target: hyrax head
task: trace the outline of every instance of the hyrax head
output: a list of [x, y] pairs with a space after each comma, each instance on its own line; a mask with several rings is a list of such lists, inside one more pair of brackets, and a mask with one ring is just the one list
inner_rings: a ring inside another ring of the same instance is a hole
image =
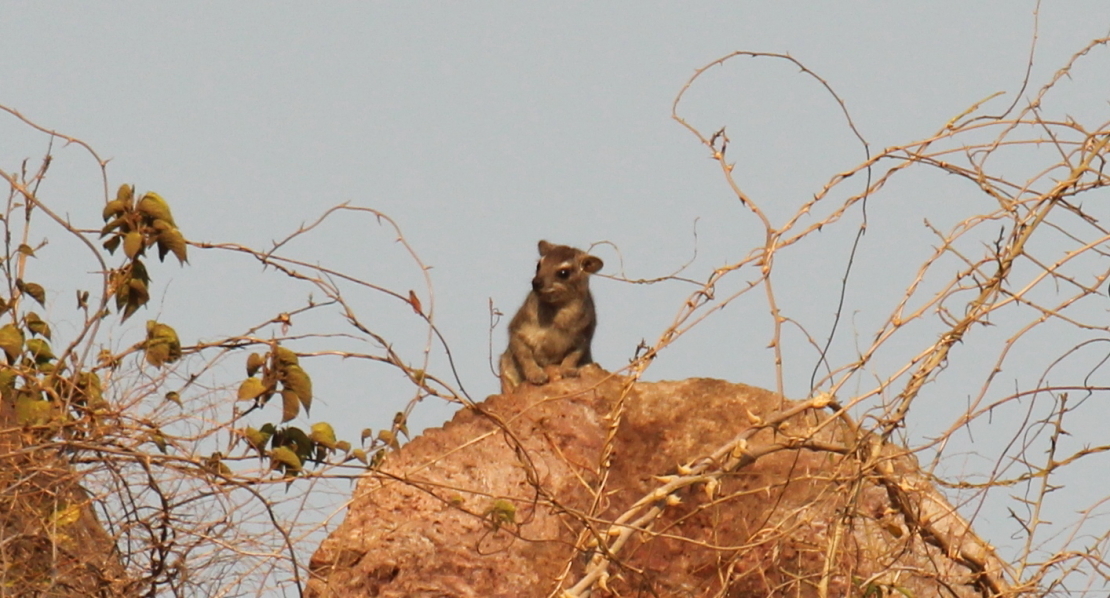
[[603, 266], [602, 260], [577, 249], [563, 245], [557, 245], [541, 240], [538, 245], [539, 253], [541, 257], [537, 265], [536, 274], [532, 281], [533, 289], [544, 303], [559, 305], [588, 296], [588, 275], [600, 270]]

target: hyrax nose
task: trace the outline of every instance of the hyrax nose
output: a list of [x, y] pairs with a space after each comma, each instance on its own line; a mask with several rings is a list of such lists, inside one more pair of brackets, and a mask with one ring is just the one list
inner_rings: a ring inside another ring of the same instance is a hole
[[532, 279], [532, 287], [534, 291], [539, 292], [543, 287], [543, 279], [539, 276], [537, 276]]

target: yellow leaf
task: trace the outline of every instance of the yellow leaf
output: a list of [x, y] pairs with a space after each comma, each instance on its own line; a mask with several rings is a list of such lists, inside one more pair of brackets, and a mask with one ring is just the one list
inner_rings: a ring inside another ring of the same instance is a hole
[[121, 200], [117, 199], [108, 202], [105, 206], [102, 212], [102, 217], [105, 222], [123, 213], [127, 209], [128, 204]]
[[24, 339], [22, 331], [14, 325], [8, 324], [0, 328], [0, 348], [6, 353], [9, 363], [14, 363], [22, 351]]
[[247, 427], [244, 431], [244, 435], [250, 445], [261, 453], [264, 452], [266, 443], [270, 440], [271, 434], [257, 430], [252, 427]]
[[140, 253], [143, 248], [143, 235], [138, 231], [131, 231], [124, 236], [123, 245], [126, 257], [133, 258]]
[[328, 422], [319, 422], [312, 425], [309, 437], [313, 441], [330, 449], [335, 449], [337, 440], [333, 427]]
[[511, 524], [515, 522], [516, 509], [513, 503], [504, 499], [498, 499], [493, 501], [492, 505], [486, 510], [484, 514], [491, 522], [495, 530], [506, 524]]
[[71, 505], [54, 512], [53, 519], [54, 526], [59, 527], [65, 527], [74, 523], [80, 518], [80, 509], [78, 505]]
[[253, 377], [246, 379], [240, 384], [237, 395], [237, 400], [253, 400], [267, 391], [262, 381]]
[[126, 205], [129, 205], [132, 200], [134, 195], [134, 186], [123, 184], [117, 189], [117, 196], [116, 200], [122, 202]]

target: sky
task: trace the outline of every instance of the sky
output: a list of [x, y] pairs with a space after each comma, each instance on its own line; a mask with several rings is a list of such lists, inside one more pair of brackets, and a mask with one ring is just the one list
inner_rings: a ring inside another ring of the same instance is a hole
[[[0, 102], [45, 127], [87, 142], [108, 162], [109, 187], [128, 182], [164, 195], [188, 240], [266, 248], [343, 201], [378, 210], [392, 218], [431, 275], [433, 293], [390, 229], [368, 214], [343, 213], [284, 247], [290, 256], [336, 268], [387, 288], [418, 293], [450, 345], [460, 381], [476, 401], [498, 390], [489, 357], [503, 350], [507, 320], [527, 293], [539, 239], [589, 248], [606, 262], [602, 274], [636, 280], [664, 276], [689, 263], [682, 275], [698, 281], [762, 244], [762, 230], [730, 190], [706, 147], [671, 118], [672, 103], [695, 70], [735, 50], [790, 54], [834, 88], [872, 151], [932, 135], [955, 115], [1000, 90], [999, 110], [1018, 97], [1035, 38], [1029, 90], [1037, 89], [1089, 40], [1110, 32], [1110, 3], [1099, 0], [1036, 3], [1007, 0], [978, 2], [484, 3], [379, 2], [295, 3], [5, 3], [0, 15]], [[679, 112], [707, 133], [727, 126], [738, 181], [774, 222], [782, 222], [833, 176], [867, 159], [838, 106], [819, 84], [782, 60], [737, 58], [709, 71], [687, 92]], [[899, 180], [872, 202], [857, 275], [867, 282], [852, 286], [839, 346], [846, 357], [886, 316], [934, 241], [922, 221], [950, 227], [983, 200], [942, 175], [922, 173]], [[117, 347], [132, 343], [148, 318], [171, 323], [187, 344], [232, 335], [304, 303], [312, 289], [286, 281], [238, 254], [192, 250], [189, 266], [159, 265], [151, 306], [111, 334]], [[649, 380], [706, 376], [775, 389], [770, 323], [762, 293], [736, 301], [665, 350], [644, 376]], [[341, 437], [356, 438], [362, 427], [385, 427], [413, 395], [398, 371], [360, 360], [306, 359], [317, 393], [312, 419], [332, 420]], [[598, 276], [592, 282], [600, 322], [592, 353], [611, 371], [626, 365], [641, 341], [655, 342], [694, 287], [676, 280], [646, 286]], [[848, 251], [861, 217], [858, 211], [778, 265], [781, 307], [818, 339], [831, 328]], [[96, 226], [105, 194], [94, 162], [77, 147], [58, 147], [43, 199], [89, 229]], [[418, 365], [427, 338], [411, 308], [352, 287], [349, 299], [371, 329], [390, 339], [405, 358]], [[1106, 53], [1079, 68], [1055, 109], [1078, 119], [1107, 120]], [[15, 171], [20, 159], [42, 157], [48, 139], [0, 113], [0, 168]], [[800, 335], [787, 335], [784, 386], [788, 398], [806, 398], [816, 355]], [[978, 514], [992, 543], [1020, 545], [1000, 503]], [[442, 424], [458, 406], [427, 399], [410, 416], [413, 430]], [[331, 313], [294, 319], [292, 333], [345, 330]], [[921, 440], [952, 423], [948, 407], [909, 432]], [[211, 385], [234, 384], [242, 363], [233, 358], [209, 374]], [[1096, 485], [1058, 507], [1071, 514], [1110, 491]], [[969, 394], [957, 374], [926, 400]], [[66, 261], [68, 250], [56, 231], [40, 259]], [[907, 340], [877, 372], [920, 350], [925, 340]], [[972, 477], [991, 464], [972, 455], [951, 466]], [[47, 310], [55, 319], [70, 314], [70, 290]], [[436, 350], [428, 370], [448, 377], [447, 360]], [[43, 274], [48, 290], [68, 289], [64, 278]], [[335, 346], [372, 352], [368, 344], [336, 340]], [[505, 316], [490, 334], [490, 303]], [[325, 351], [329, 343], [312, 340], [298, 350]]]

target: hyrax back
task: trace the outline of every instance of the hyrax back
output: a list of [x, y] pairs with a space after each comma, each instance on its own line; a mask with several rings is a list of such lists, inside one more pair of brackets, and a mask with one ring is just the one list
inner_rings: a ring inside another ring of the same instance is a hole
[[600, 270], [603, 265], [602, 260], [572, 247], [540, 241], [538, 245], [540, 258], [529, 296], [509, 324], [509, 344], [500, 361], [502, 392], [507, 393], [524, 381], [539, 385], [549, 382], [544, 367], [556, 365], [561, 376], [577, 376], [579, 367], [593, 362], [590, 347], [596, 324], [595, 308], [588, 286], [589, 275]]

